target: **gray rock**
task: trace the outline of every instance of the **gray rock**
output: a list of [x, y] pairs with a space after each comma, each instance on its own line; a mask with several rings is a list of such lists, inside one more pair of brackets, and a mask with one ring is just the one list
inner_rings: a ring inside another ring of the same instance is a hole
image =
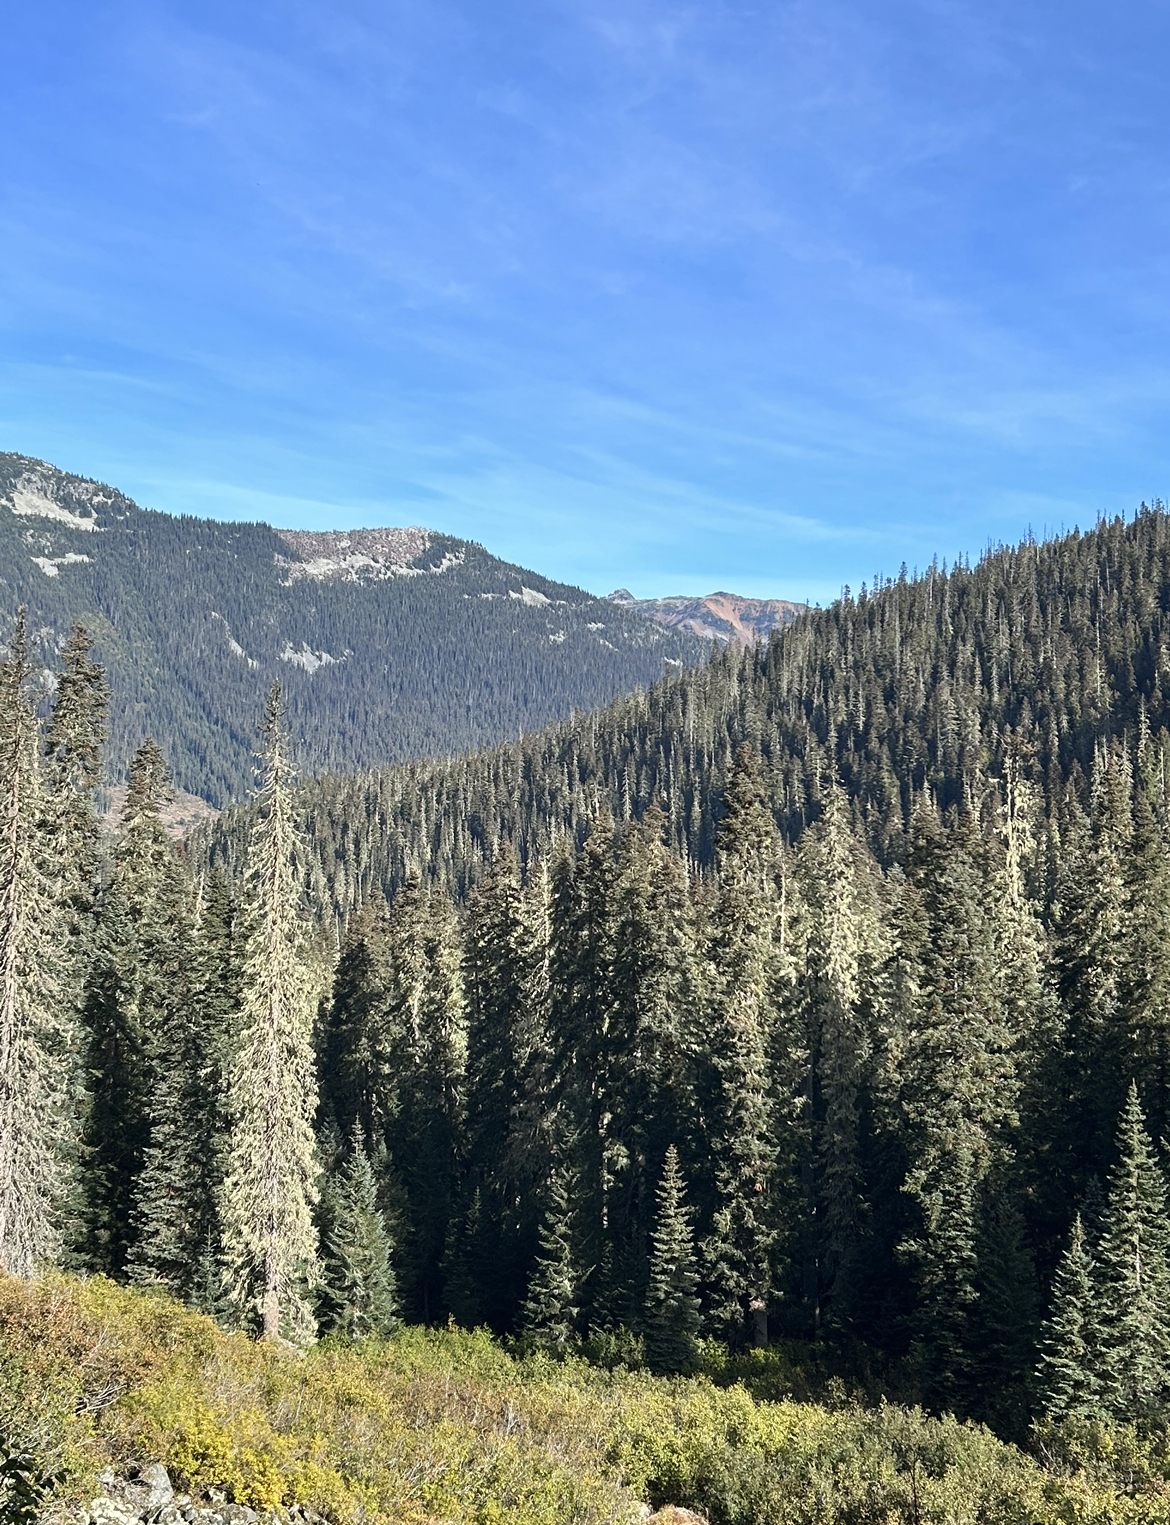
[[160, 1509], [169, 1504], [174, 1496], [174, 1489], [165, 1467], [160, 1462], [154, 1462], [141, 1469], [137, 1482], [140, 1489], [144, 1490], [143, 1508], [148, 1512]]
[[229, 1503], [222, 1489], [209, 1488], [204, 1498], [194, 1499], [189, 1493], [176, 1494], [164, 1465], [156, 1462], [142, 1467], [131, 1477], [122, 1477], [109, 1468], [98, 1475], [104, 1493], [87, 1504], [51, 1503], [38, 1516], [37, 1525], [329, 1525], [325, 1518], [313, 1510], [297, 1504], [285, 1510], [266, 1510], [262, 1514], [245, 1506]]
[[92, 1525], [139, 1525], [141, 1517], [139, 1510], [129, 1501], [108, 1496], [104, 1496], [89, 1502], [88, 1511]]

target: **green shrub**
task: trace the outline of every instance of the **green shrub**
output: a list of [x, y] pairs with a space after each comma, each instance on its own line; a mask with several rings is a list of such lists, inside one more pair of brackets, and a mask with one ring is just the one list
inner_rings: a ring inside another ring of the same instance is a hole
[[404, 1329], [387, 1341], [324, 1340], [304, 1355], [221, 1332], [211, 1321], [160, 1297], [61, 1277], [28, 1286], [0, 1279], [0, 1413], [20, 1425], [19, 1445], [36, 1453], [39, 1467], [64, 1471], [64, 1492], [84, 1493], [98, 1467], [158, 1458], [191, 1488], [222, 1487], [235, 1500], [263, 1510], [303, 1501], [344, 1525], [616, 1525], [635, 1519], [639, 1499], [704, 1511], [715, 1525], [1152, 1525], [1170, 1521], [1169, 1449], [1164, 1431], [1048, 1429], [1036, 1437], [1041, 1463], [976, 1426], [889, 1405], [865, 1410], [842, 1393], [834, 1407], [795, 1401], [762, 1402], [732, 1377], [739, 1368], [758, 1389], [785, 1379], [783, 1351], [709, 1363], [715, 1378], [659, 1379], [618, 1362], [612, 1371], [576, 1357], [511, 1356], [482, 1331]]

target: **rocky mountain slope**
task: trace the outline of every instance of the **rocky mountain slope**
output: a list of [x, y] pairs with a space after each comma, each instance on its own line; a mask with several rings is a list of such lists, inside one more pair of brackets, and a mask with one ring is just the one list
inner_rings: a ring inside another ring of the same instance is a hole
[[142, 509], [117, 490], [24, 456], [0, 453], [0, 622], [27, 605], [34, 645], [48, 665], [76, 619], [90, 627], [113, 688], [111, 760], [115, 780], [144, 734], [153, 734], [169, 753], [178, 786], [218, 806], [243, 794], [252, 782], [252, 755], [263, 696], [275, 676], [284, 682], [303, 771], [344, 770], [475, 749], [533, 729], [661, 677], [666, 667], [700, 661], [706, 645], [686, 630], [663, 630], [638, 613], [492, 557], [482, 546], [420, 528], [314, 533], [185, 518]]
[[664, 629], [685, 631], [704, 639], [749, 646], [760, 640], [766, 641], [772, 631], [786, 626], [807, 609], [807, 605], [784, 600], [752, 599], [722, 591], [699, 598], [680, 596], [638, 601], [626, 589], [619, 589], [608, 595], [608, 601], [626, 609], [640, 612]]

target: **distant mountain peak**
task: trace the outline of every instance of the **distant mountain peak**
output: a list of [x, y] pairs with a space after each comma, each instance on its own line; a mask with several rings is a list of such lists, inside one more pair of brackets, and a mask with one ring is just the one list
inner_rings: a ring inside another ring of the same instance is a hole
[[708, 640], [728, 641], [747, 646], [766, 639], [773, 630], [784, 627], [806, 611], [808, 605], [785, 600], [748, 598], [725, 591], [719, 591], [702, 597], [674, 596], [659, 599], [637, 600], [625, 589], [617, 589], [608, 596], [608, 601], [642, 613], [665, 629], [682, 629]]

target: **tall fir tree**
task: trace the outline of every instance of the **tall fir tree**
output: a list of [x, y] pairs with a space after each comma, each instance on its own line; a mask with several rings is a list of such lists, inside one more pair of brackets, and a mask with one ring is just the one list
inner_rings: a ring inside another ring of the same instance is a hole
[[899, 1078], [896, 1126], [902, 1131], [908, 1159], [903, 1190], [917, 1208], [917, 1224], [906, 1235], [900, 1248], [914, 1275], [917, 1290], [916, 1341], [927, 1398], [941, 1407], [961, 1407], [970, 1395], [973, 1376], [980, 1202], [983, 1183], [994, 1166], [1005, 1158], [1008, 1131], [1016, 1120], [1017, 1084], [1014, 1049], [997, 958], [996, 922], [986, 887], [991, 877], [986, 850], [968, 813], [942, 828], [930, 810], [921, 809], [914, 820], [907, 875], [920, 913], [916, 928], [903, 921], [907, 933], [898, 957], [913, 966], [906, 988], [914, 991], [914, 1007], [903, 1013], [896, 1057]]
[[750, 747], [740, 748], [729, 780], [717, 851], [718, 896], [713, 918], [711, 946], [712, 977], [705, 1105], [712, 1166], [714, 1204], [702, 1250], [711, 1324], [732, 1338], [766, 1345], [768, 1337], [768, 1311], [778, 1277], [775, 1258], [786, 1183], [778, 1170], [784, 1145], [791, 1142], [793, 1095], [773, 1066], [779, 1017], [777, 1009], [780, 846], [774, 820], [766, 801], [759, 763]]
[[595, 1269], [591, 1285], [581, 1293], [583, 1300], [596, 1304], [606, 1323], [628, 1311], [614, 1306], [613, 1291], [627, 1288], [626, 1265], [615, 1265], [622, 1247], [605, 1243], [606, 1204], [613, 1162], [609, 1097], [613, 1076], [607, 1061], [614, 957], [617, 828], [605, 812], [592, 825], [584, 845], [573, 860], [566, 843], [553, 866], [549, 962], [550, 976], [550, 1090], [563, 1119], [562, 1128], [573, 1140], [572, 1160], [577, 1231], [585, 1256]]
[[103, 750], [106, 739], [109, 695], [103, 668], [92, 660], [93, 639], [81, 624], [75, 625], [65, 644], [45, 736], [45, 776], [48, 849], [57, 868], [58, 894], [69, 923], [69, 937], [79, 956], [73, 959], [75, 986], [72, 1001], [78, 1004], [89, 953], [88, 940], [97, 884], [100, 825], [95, 806], [95, 793], [101, 781]]
[[200, 1146], [204, 1141], [198, 1118], [207, 1101], [203, 1039], [194, 980], [197, 956], [192, 885], [181, 857], [162, 824], [161, 811], [173, 797], [169, 768], [159, 747], [148, 738], [132, 762], [115, 875], [132, 932], [129, 947], [118, 950], [118, 958], [128, 962], [122, 988], [132, 1007], [126, 1014], [126, 1025], [136, 1030], [141, 1048], [141, 1159], [132, 1184], [126, 1267], [132, 1282], [163, 1286], [182, 1298], [192, 1293], [210, 1224]]
[[1054, 911], [1059, 994], [1064, 1016], [1061, 1074], [1054, 1076], [1053, 1091], [1062, 1098], [1060, 1140], [1051, 1162], [1061, 1178], [1072, 1178], [1075, 1190], [1083, 1190], [1091, 1173], [1103, 1171], [1112, 1153], [1115, 1123], [1133, 1071], [1122, 1008], [1129, 913], [1125, 867], [1132, 848], [1131, 773], [1129, 762], [1120, 745], [1098, 750], [1093, 776], [1090, 816], [1087, 820], [1074, 793], [1067, 803]]
[[388, 1027], [387, 997], [388, 965], [388, 905], [379, 894], [350, 917], [340, 951], [320, 1045], [319, 1066], [322, 1108], [326, 1118], [346, 1138], [359, 1122], [366, 1138], [383, 1138], [399, 1106], [399, 1080], [394, 1055], [395, 1035]]
[[60, 1211], [69, 1193], [70, 1142], [72, 1137], [71, 1070], [76, 1035], [69, 1006], [63, 944], [70, 931], [60, 911], [54, 874], [46, 858], [45, 803], [36, 712], [30, 690], [32, 674], [23, 612], [11, 636], [7, 661], [0, 665], [0, 1269], [27, 1278], [38, 1264], [56, 1259], [61, 1243]]
[[258, 1313], [265, 1338], [304, 1341], [316, 1331], [311, 1302], [320, 1276], [313, 1213], [318, 1193], [313, 1124], [317, 1101], [312, 1045], [313, 989], [300, 913], [300, 885], [295, 859], [296, 841], [280, 686], [273, 684], [266, 709], [258, 817], [252, 836], [247, 869], [245, 908], [249, 926], [241, 969], [241, 1002], [235, 1048], [228, 1065], [227, 1086], [230, 1129], [220, 1208], [224, 1256], [233, 1300], [242, 1315]]
[[[181, 1052], [190, 1020], [191, 886], [179, 853], [162, 824], [160, 813], [171, 797], [169, 770], [159, 747], [148, 737], [133, 759], [110, 880], [98, 898], [93, 956], [84, 1009], [91, 1097], [83, 1133], [83, 1260], [89, 1268], [120, 1276], [133, 1264], [141, 1232], [160, 1236], [158, 1257], [148, 1248], [136, 1269], [136, 1278], [159, 1279], [176, 1291], [184, 1290], [181, 1250], [191, 1199], [176, 1184], [193, 1170], [185, 1104], [179, 1095], [184, 1071]], [[144, 1184], [140, 1178], [151, 1149], [151, 1181]], [[165, 1254], [160, 1245], [179, 1236]]]
[[[540, 1219], [534, 1209], [548, 1164], [548, 1015], [546, 993], [547, 931], [544, 901], [545, 876], [538, 872], [526, 892], [514, 856], [503, 852], [488, 880], [471, 899], [465, 924], [463, 982], [467, 1002], [466, 1161], [465, 1203], [454, 1239], [459, 1263], [452, 1284], [462, 1277], [475, 1280], [477, 1314], [498, 1330], [507, 1328], [516, 1317]], [[465, 1317], [471, 1302], [466, 1292], [448, 1291], [448, 1302], [460, 1301]]]
[[87, 1098], [80, 1136], [81, 1209], [77, 1229], [78, 1257], [86, 1270], [119, 1278], [124, 1274], [132, 1243], [134, 1189], [140, 1173], [148, 1135], [147, 1106], [149, 1071], [146, 1037], [139, 1022], [138, 969], [135, 953], [135, 920], [117, 873], [99, 896], [94, 937], [94, 955], [85, 990], [83, 1017]]
[[444, 1313], [443, 1262], [453, 1219], [458, 1212], [462, 1172], [462, 1125], [466, 1046], [460, 962], [453, 911], [446, 898], [411, 885], [398, 892], [387, 917], [385, 1016], [386, 1049], [397, 1083], [397, 1104], [384, 1135], [405, 1199], [408, 1214], [403, 1295], [424, 1322], [433, 1322]]
[[1152, 793], [1152, 782], [1139, 782], [1134, 788], [1132, 836], [1123, 863], [1127, 904], [1120, 985], [1121, 1016], [1124, 1025], [1122, 1062], [1136, 1079], [1149, 1111], [1148, 1124], [1152, 1137], [1159, 1138], [1170, 1134], [1170, 851], [1160, 805]]
[[801, 865], [807, 914], [804, 989], [810, 1061], [808, 1079], [811, 1138], [809, 1222], [804, 1236], [806, 1256], [815, 1256], [816, 1265], [804, 1277], [815, 1328], [824, 1316], [831, 1325], [849, 1328], [859, 1298], [863, 1244], [862, 1114], [881, 1012], [881, 976], [888, 957], [875, 887], [876, 867], [851, 832], [845, 791], [835, 781], [826, 792], [823, 816], [802, 844]]
[[187, 1278], [187, 1296], [204, 1311], [217, 1312], [224, 1304], [219, 1212], [227, 1129], [225, 1086], [231, 1044], [230, 1023], [240, 1004], [238, 921], [236, 904], [221, 866], [210, 869], [197, 897], [194, 924], [193, 966], [188, 974], [191, 992], [187, 1113], [195, 1171], [188, 1207], [193, 1219], [186, 1241], [198, 1248], [194, 1279]]
[[646, 1358], [649, 1369], [660, 1374], [692, 1372], [697, 1364], [701, 1304], [696, 1294], [699, 1279], [691, 1215], [685, 1203], [685, 1185], [676, 1148], [672, 1143], [668, 1148], [657, 1193], [656, 1214], [651, 1247], [645, 1317]]
[[[75, 625], [64, 647], [45, 734], [43, 825], [45, 860], [50, 867], [52, 895], [61, 916], [64, 945], [58, 999], [63, 1009], [72, 1013], [71, 1116], [79, 1121], [88, 1109], [84, 1024], [79, 1020], [95, 955], [95, 910], [100, 884], [100, 823], [96, 807], [96, 791], [101, 781], [109, 696], [103, 668], [92, 659], [93, 640], [82, 625]], [[65, 1251], [70, 1264], [84, 1263], [78, 1253], [86, 1219], [85, 1181], [75, 1154], [71, 1171], [72, 1196], [66, 1211]], [[80, 1128], [74, 1130], [74, 1145], [80, 1145]]]
[[612, 915], [612, 961], [606, 973], [606, 1021], [599, 1053], [602, 1088], [604, 1183], [603, 1220], [614, 1261], [603, 1294], [610, 1323], [632, 1324], [645, 1296], [651, 1238], [655, 1221], [655, 1165], [674, 1138], [693, 1135], [695, 1115], [692, 1042], [701, 1000], [702, 981], [696, 928], [684, 865], [667, 851], [663, 838], [665, 818], [656, 802], [639, 822], [623, 828], [615, 845]]

